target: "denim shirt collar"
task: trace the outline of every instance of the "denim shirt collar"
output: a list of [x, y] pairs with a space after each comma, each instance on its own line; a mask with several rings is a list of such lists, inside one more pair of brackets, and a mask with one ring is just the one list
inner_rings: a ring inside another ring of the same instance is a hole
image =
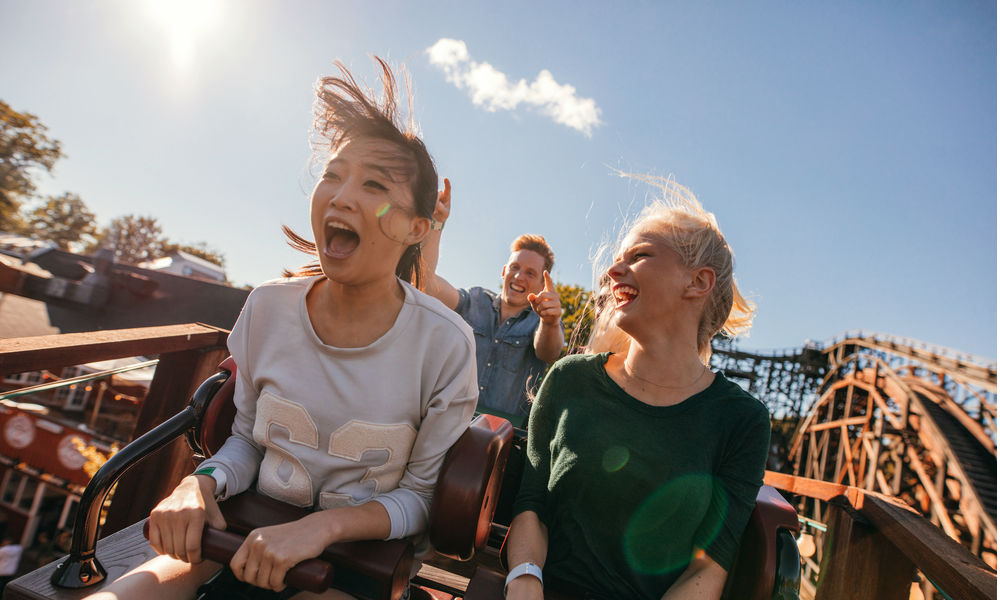
[[[502, 323], [502, 292], [494, 295], [493, 302], [493, 307], [495, 311], [498, 325]], [[514, 322], [524, 317], [526, 312], [532, 312], [530, 302], [529, 305], [522, 309], [518, 313], [511, 317]]]

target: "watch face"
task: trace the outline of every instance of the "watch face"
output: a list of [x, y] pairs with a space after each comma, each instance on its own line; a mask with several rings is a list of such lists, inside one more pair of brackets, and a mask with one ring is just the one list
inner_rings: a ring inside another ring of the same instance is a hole
[[35, 437], [35, 426], [32, 419], [24, 415], [17, 415], [8, 420], [4, 428], [4, 440], [11, 446], [18, 449], [26, 447], [32, 443]]
[[67, 435], [62, 438], [57, 447], [57, 455], [60, 463], [67, 468], [73, 470], [81, 469], [86, 463], [86, 458], [78, 450], [73, 440], [80, 440], [80, 438], [74, 435]]

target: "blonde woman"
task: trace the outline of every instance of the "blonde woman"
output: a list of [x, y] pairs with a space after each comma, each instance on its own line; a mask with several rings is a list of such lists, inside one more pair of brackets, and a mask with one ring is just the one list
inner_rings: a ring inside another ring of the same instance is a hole
[[603, 273], [595, 304], [596, 320], [586, 354], [567, 357], [553, 366], [540, 389], [529, 418], [526, 468], [507, 544], [508, 565], [507, 598], [542, 598], [543, 587], [589, 598], [719, 599], [763, 477], [769, 437], [769, 415], [764, 405], [708, 366], [712, 337], [721, 331], [733, 335], [749, 329], [754, 308], [741, 296], [733, 277], [732, 254], [716, 222], [688, 190], [670, 180], [643, 177], [663, 192], [662, 198], [645, 208], [619, 242], [611, 265]]

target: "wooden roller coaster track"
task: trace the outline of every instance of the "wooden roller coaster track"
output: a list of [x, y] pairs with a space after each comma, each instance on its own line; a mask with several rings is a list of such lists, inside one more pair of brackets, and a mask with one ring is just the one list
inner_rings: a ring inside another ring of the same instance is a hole
[[[794, 474], [898, 497], [996, 569], [996, 368], [993, 361], [897, 336], [857, 332], [820, 344], [807, 344], [806, 348], [762, 354], [743, 352], [722, 344], [716, 347], [715, 365], [732, 378], [743, 379], [752, 392], [767, 403], [775, 420], [775, 467]], [[804, 501], [799, 513], [823, 524], [827, 507]], [[777, 427], [782, 423], [798, 422], [791, 435]]]

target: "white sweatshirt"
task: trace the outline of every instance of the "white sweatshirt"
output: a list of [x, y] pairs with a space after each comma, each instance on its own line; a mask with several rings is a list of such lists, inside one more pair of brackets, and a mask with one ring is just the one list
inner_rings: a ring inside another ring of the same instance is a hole
[[238, 494], [257, 482], [258, 491], [293, 505], [323, 509], [357, 505], [373, 500], [382, 504], [391, 518], [391, 539], [418, 534], [426, 528], [431, 496], [446, 451], [468, 426], [476, 405], [477, 381], [474, 340], [468, 324], [441, 303], [401, 281], [406, 300], [391, 330], [364, 348], [338, 348], [324, 345], [313, 330], [306, 308], [306, 293], [320, 277], [281, 279], [262, 284], [251, 293], [227, 342], [237, 366], [235, 397], [237, 412], [231, 435], [217, 454], [200, 465], [224, 470], [226, 482], [223, 498]]

